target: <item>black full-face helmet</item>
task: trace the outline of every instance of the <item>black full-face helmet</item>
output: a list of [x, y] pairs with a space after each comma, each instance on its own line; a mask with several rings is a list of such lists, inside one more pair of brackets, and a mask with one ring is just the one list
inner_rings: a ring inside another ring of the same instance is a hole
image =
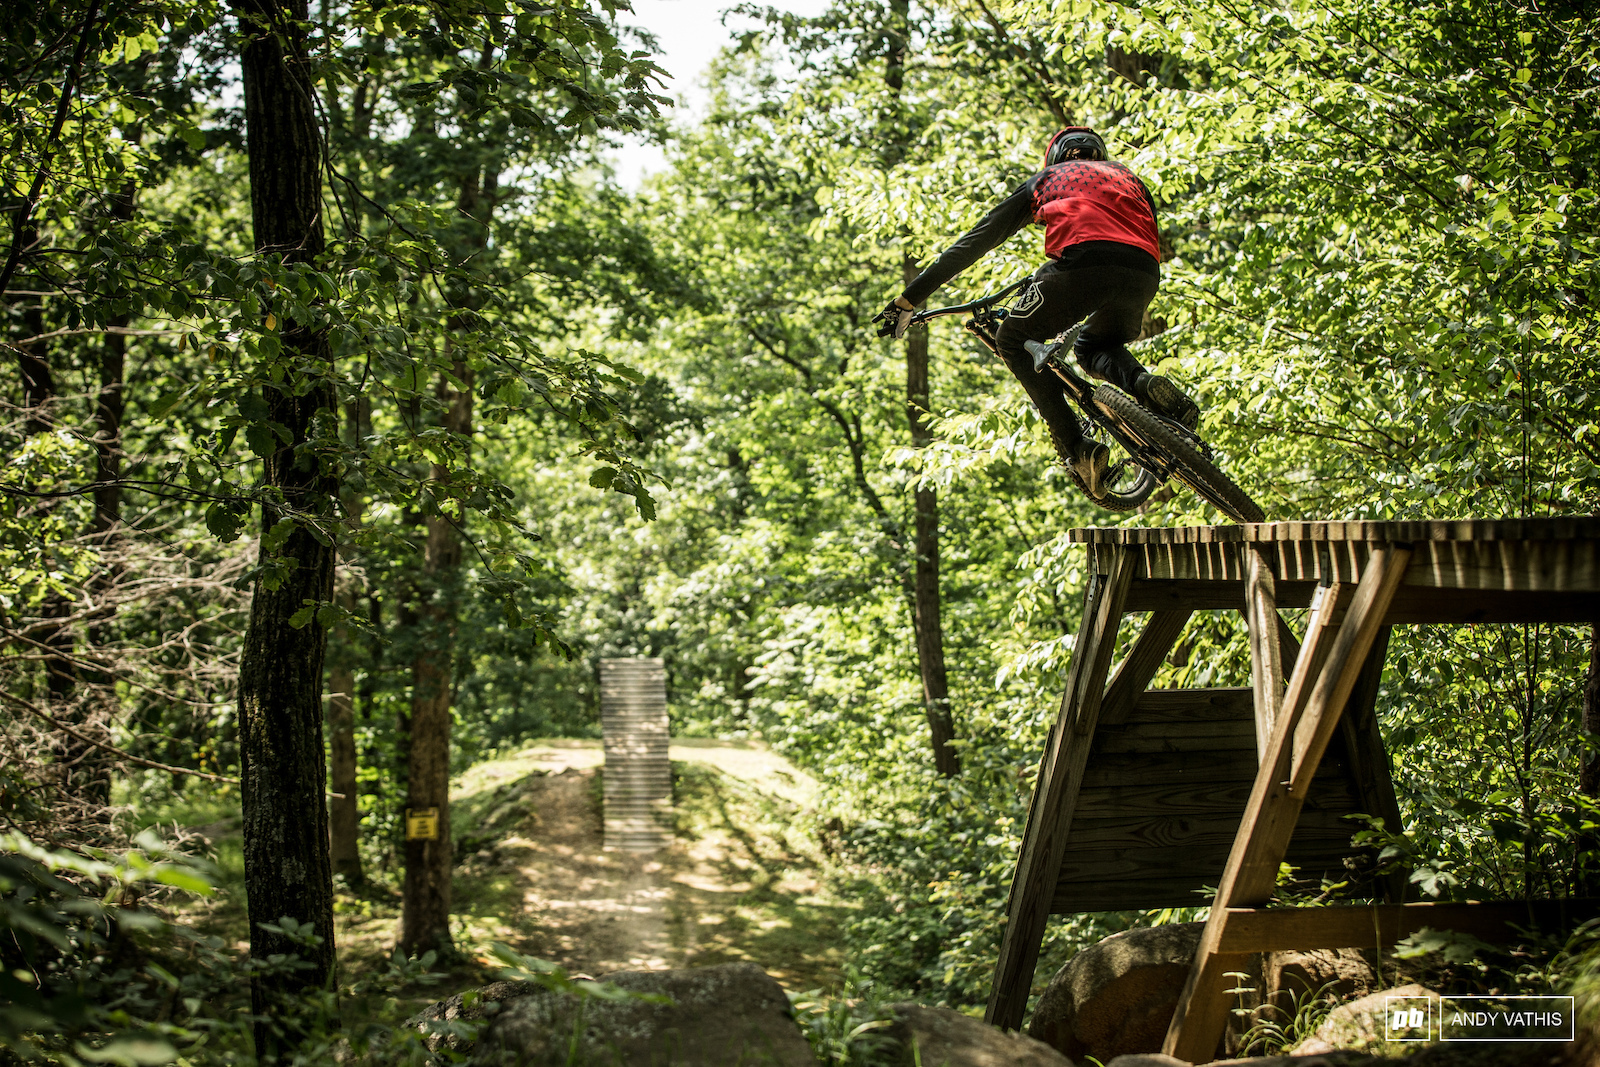
[[1092, 129], [1085, 127], [1069, 127], [1056, 133], [1049, 143], [1045, 157], [1045, 166], [1049, 167], [1061, 163], [1074, 154], [1073, 149], [1088, 149], [1087, 157], [1080, 154], [1076, 157], [1103, 161], [1107, 159], [1106, 147], [1102, 139]]

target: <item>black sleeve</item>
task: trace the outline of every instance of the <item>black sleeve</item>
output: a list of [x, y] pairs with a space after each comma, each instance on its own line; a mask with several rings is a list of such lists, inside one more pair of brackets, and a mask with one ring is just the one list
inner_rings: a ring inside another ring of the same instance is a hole
[[1004, 242], [1032, 220], [1033, 187], [1039, 175], [1034, 175], [1021, 185], [948, 249], [905, 288], [903, 295], [911, 304], [920, 305], [938, 288], [969, 267], [985, 254]]
[[1159, 244], [1159, 236], [1160, 232], [1159, 219], [1155, 203], [1148, 189], [1141, 180], [1140, 185], [1144, 192], [1145, 197], [1151, 213], [1155, 230], [1157, 234]]

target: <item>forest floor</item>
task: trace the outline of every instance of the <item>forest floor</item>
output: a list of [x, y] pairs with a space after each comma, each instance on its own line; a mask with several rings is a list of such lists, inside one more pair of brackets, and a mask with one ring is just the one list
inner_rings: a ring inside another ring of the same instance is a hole
[[[457, 859], [453, 909], [456, 945], [467, 955], [442, 982], [403, 999], [416, 1008], [492, 976], [486, 948], [494, 942], [589, 976], [623, 969], [655, 969], [748, 960], [758, 963], [793, 992], [837, 989], [843, 970], [841, 926], [851, 905], [829, 890], [828, 861], [798, 817], [816, 795], [813, 781], [759, 744], [685, 739], [671, 744], [676, 832], [670, 847], [649, 856], [605, 851], [602, 839], [602, 752], [599, 741], [544, 740], [506, 757], [477, 764], [453, 782], [451, 819]], [[345, 981], [381, 969], [394, 948], [400, 901], [394, 875], [377, 870], [363, 892], [340, 891], [336, 903], [336, 938]], [[188, 828], [207, 838], [223, 878], [219, 894], [187, 917], [202, 930], [245, 948], [242, 857], [236, 804], [191, 805]]]

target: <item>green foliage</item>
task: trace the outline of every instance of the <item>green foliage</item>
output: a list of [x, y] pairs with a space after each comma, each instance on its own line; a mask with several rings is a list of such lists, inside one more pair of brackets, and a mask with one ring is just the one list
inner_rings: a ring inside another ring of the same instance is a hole
[[[1304, 983], [1300, 990], [1288, 990], [1293, 999], [1288, 1006], [1268, 1002], [1256, 1010], [1235, 1008], [1235, 1014], [1255, 1017], [1237, 1039], [1237, 1047], [1241, 1056], [1270, 1056], [1286, 1054], [1315, 1033], [1337, 1005], [1336, 984], [1331, 982], [1315, 989]], [[1230, 976], [1244, 978], [1230, 971]]]
[[[1103, 521], [1054, 466], [1036, 417], [1005, 371], [948, 322], [931, 331], [934, 445], [909, 448], [901, 350], [870, 337], [866, 316], [1029, 172], [1056, 125], [1091, 121], [1155, 192], [1169, 254], [1142, 359], [1194, 388], [1222, 462], [1276, 519], [1592, 514], [1600, 504], [1600, 369], [1593, 312], [1600, 216], [1592, 175], [1600, 30], [1576, 13], [1443, 0], [1422, 3], [1007, 0], [984, 7], [841, 0], [815, 20], [771, 13], [715, 66], [710, 113], [672, 141], [669, 169], [631, 196], [603, 179], [607, 143], [622, 132], [661, 134], [652, 60], [633, 46], [616, 3], [356, 5], [319, 8], [309, 26], [327, 143], [326, 254], [307, 264], [253, 251], [234, 70], [238, 26], [211, 0], [142, 0], [97, 16], [73, 65], [87, 5], [9, 7], [0, 16], [0, 183], [22, 254], [5, 298], [4, 344], [53, 372], [51, 396], [7, 395], [18, 416], [0, 430], [0, 617], [16, 655], [0, 665], [0, 693], [98, 722], [135, 756], [226, 774], [237, 764], [233, 678], [249, 585], [283, 581], [297, 533], [339, 544], [344, 568], [333, 599], [302, 604], [295, 623], [334, 630], [333, 662], [352, 678], [365, 851], [375, 882], [394, 878], [415, 665], [449, 658], [457, 769], [540, 734], [596, 734], [596, 658], [663, 655], [676, 730], [763, 738], [822, 782], [819, 834], [854, 879], [859, 990], [803, 1012], [821, 1055], [839, 1064], [873, 1058], [874, 988], [970, 1007], [984, 1000], [1033, 777], [1079, 620], [1085, 561], [1064, 530]], [[1593, 749], [1577, 721], [1588, 634], [1573, 627], [1396, 630], [1378, 702], [1406, 825], [1351, 831], [1436, 898], [1560, 896], [1584, 884], [1599, 820], [1574, 779]], [[95, 946], [134, 943], [198, 1000], [222, 994], [226, 954], [198, 940], [156, 948], [136, 906], [86, 903], [104, 888], [161, 884], [123, 859], [63, 877], [19, 847], [6, 870], [8, 922], [96, 984], [122, 972]], [[932, 774], [908, 594], [915, 486], [938, 491], [946, 657], [964, 772], [952, 782]], [[80, 1060], [76, 1033], [238, 1052], [243, 1033], [196, 1009], [107, 1021], [35, 982], [36, 1017], [10, 1019], [16, 1039]], [[341, 512], [291, 509], [257, 532], [257, 510], [279, 501], [262, 467], [291, 436], [272, 403], [324, 380], [336, 395], [292, 460], [338, 480]], [[1156, 685], [1248, 685], [1244, 625], [1229, 613], [1191, 621]], [[96, 526], [105, 441], [96, 438], [103, 359], [126, 348], [118, 537]], [[29, 829], [58, 820], [72, 782], [0, 767], [0, 814]], [[1023, 235], [949, 286], [938, 303], [975, 296], [1034, 267], [1038, 247]], [[1058, 919], [1043, 964], [1126, 925], [1178, 917], [1131, 913]], [[1192, 494], [1168, 493], [1125, 522], [1155, 526], [1216, 521]], [[459, 568], [423, 567], [426, 540], [446, 528], [464, 538]], [[126, 996], [177, 1000], [162, 978], [139, 971]], [[135, 803], [177, 786], [154, 775], [135, 778]], [[34, 727], [7, 719], [6, 743], [27, 750]], [[326, 334], [326, 362], [284, 340]], [[72, 659], [70, 701], [48, 658]], [[450, 420], [470, 395], [472, 427]]]
[[818, 990], [790, 997], [795, 1018], [819, 1062], [830, 1067], [868, 1067], [901, 1062], [899, 1044], [883, 1032], [894, 1022], [886, 1001], [873, 983], [856, 977], [848, 980], [840, 991], [828, 995]]

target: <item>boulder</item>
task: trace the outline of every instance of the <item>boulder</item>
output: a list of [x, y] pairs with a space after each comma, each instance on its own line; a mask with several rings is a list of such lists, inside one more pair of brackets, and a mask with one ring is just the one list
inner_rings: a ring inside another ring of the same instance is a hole
[[1385, 1007], [1387, 997], [1439, 997], [1436, 993], [1418, 984], [1409, 984], [1370, 994], [1335, 1008], [1315, 1033], [1291, 1050], [1293, 1055], [1316, 1055], [1342, 1049], [1383, 1053], [1387, 1044], [1385, 1033]]
[[1136, 1053], [1156, 1053], [1160, 1050], [1204, 925], [1197, 922], [1128, 930], [1080, 950], [1054, 977], [1037, 1003], [1027, 1033], [1076, 1061], [1091, 1057], [1109, 1064], [1116, 1057]]
[[412, 1025], [440, 1027], [478, 1020], [476, 1039], [445, 1038], [454, 1049], [471, 1051], [469, 1063], [483, 1067], [557, 1067], [574, 1061], [593, 1067], [742, 1067], [753, 1064], [774, 1067], [816, 1067], [814, 1055], [794, 1019], [784, 990], [759, 967], [748, 962], [682, 970], [615, 972], [600, 980], [631, 993], [670, 998], [670, 1003], [557, 994], [533, 983], [497, 983], [480, 990], [476, 997], [455, 996], [432, 1006], [412, 1019]]
[[1280, 951], [1267, 954], [1263, 967], [1265, 987], [1280, 1010], [1292, 1015], [1298, 1002], [1309, 996], [1330, 998], [1340, 1002], [1365, 996], [1382, 988], [1379, 976], [1361, 952], [1355, 949]]
[[930, 1007], [908, 1002], [889, 1006], [895, 1021], [884, 1032], [903, 1049], [902, 1063], [924, 1067], [1073, 1067], [1072, 1061], [1048, 1045], [1022, 1034], [1010, 1033], [948, 1008]]

